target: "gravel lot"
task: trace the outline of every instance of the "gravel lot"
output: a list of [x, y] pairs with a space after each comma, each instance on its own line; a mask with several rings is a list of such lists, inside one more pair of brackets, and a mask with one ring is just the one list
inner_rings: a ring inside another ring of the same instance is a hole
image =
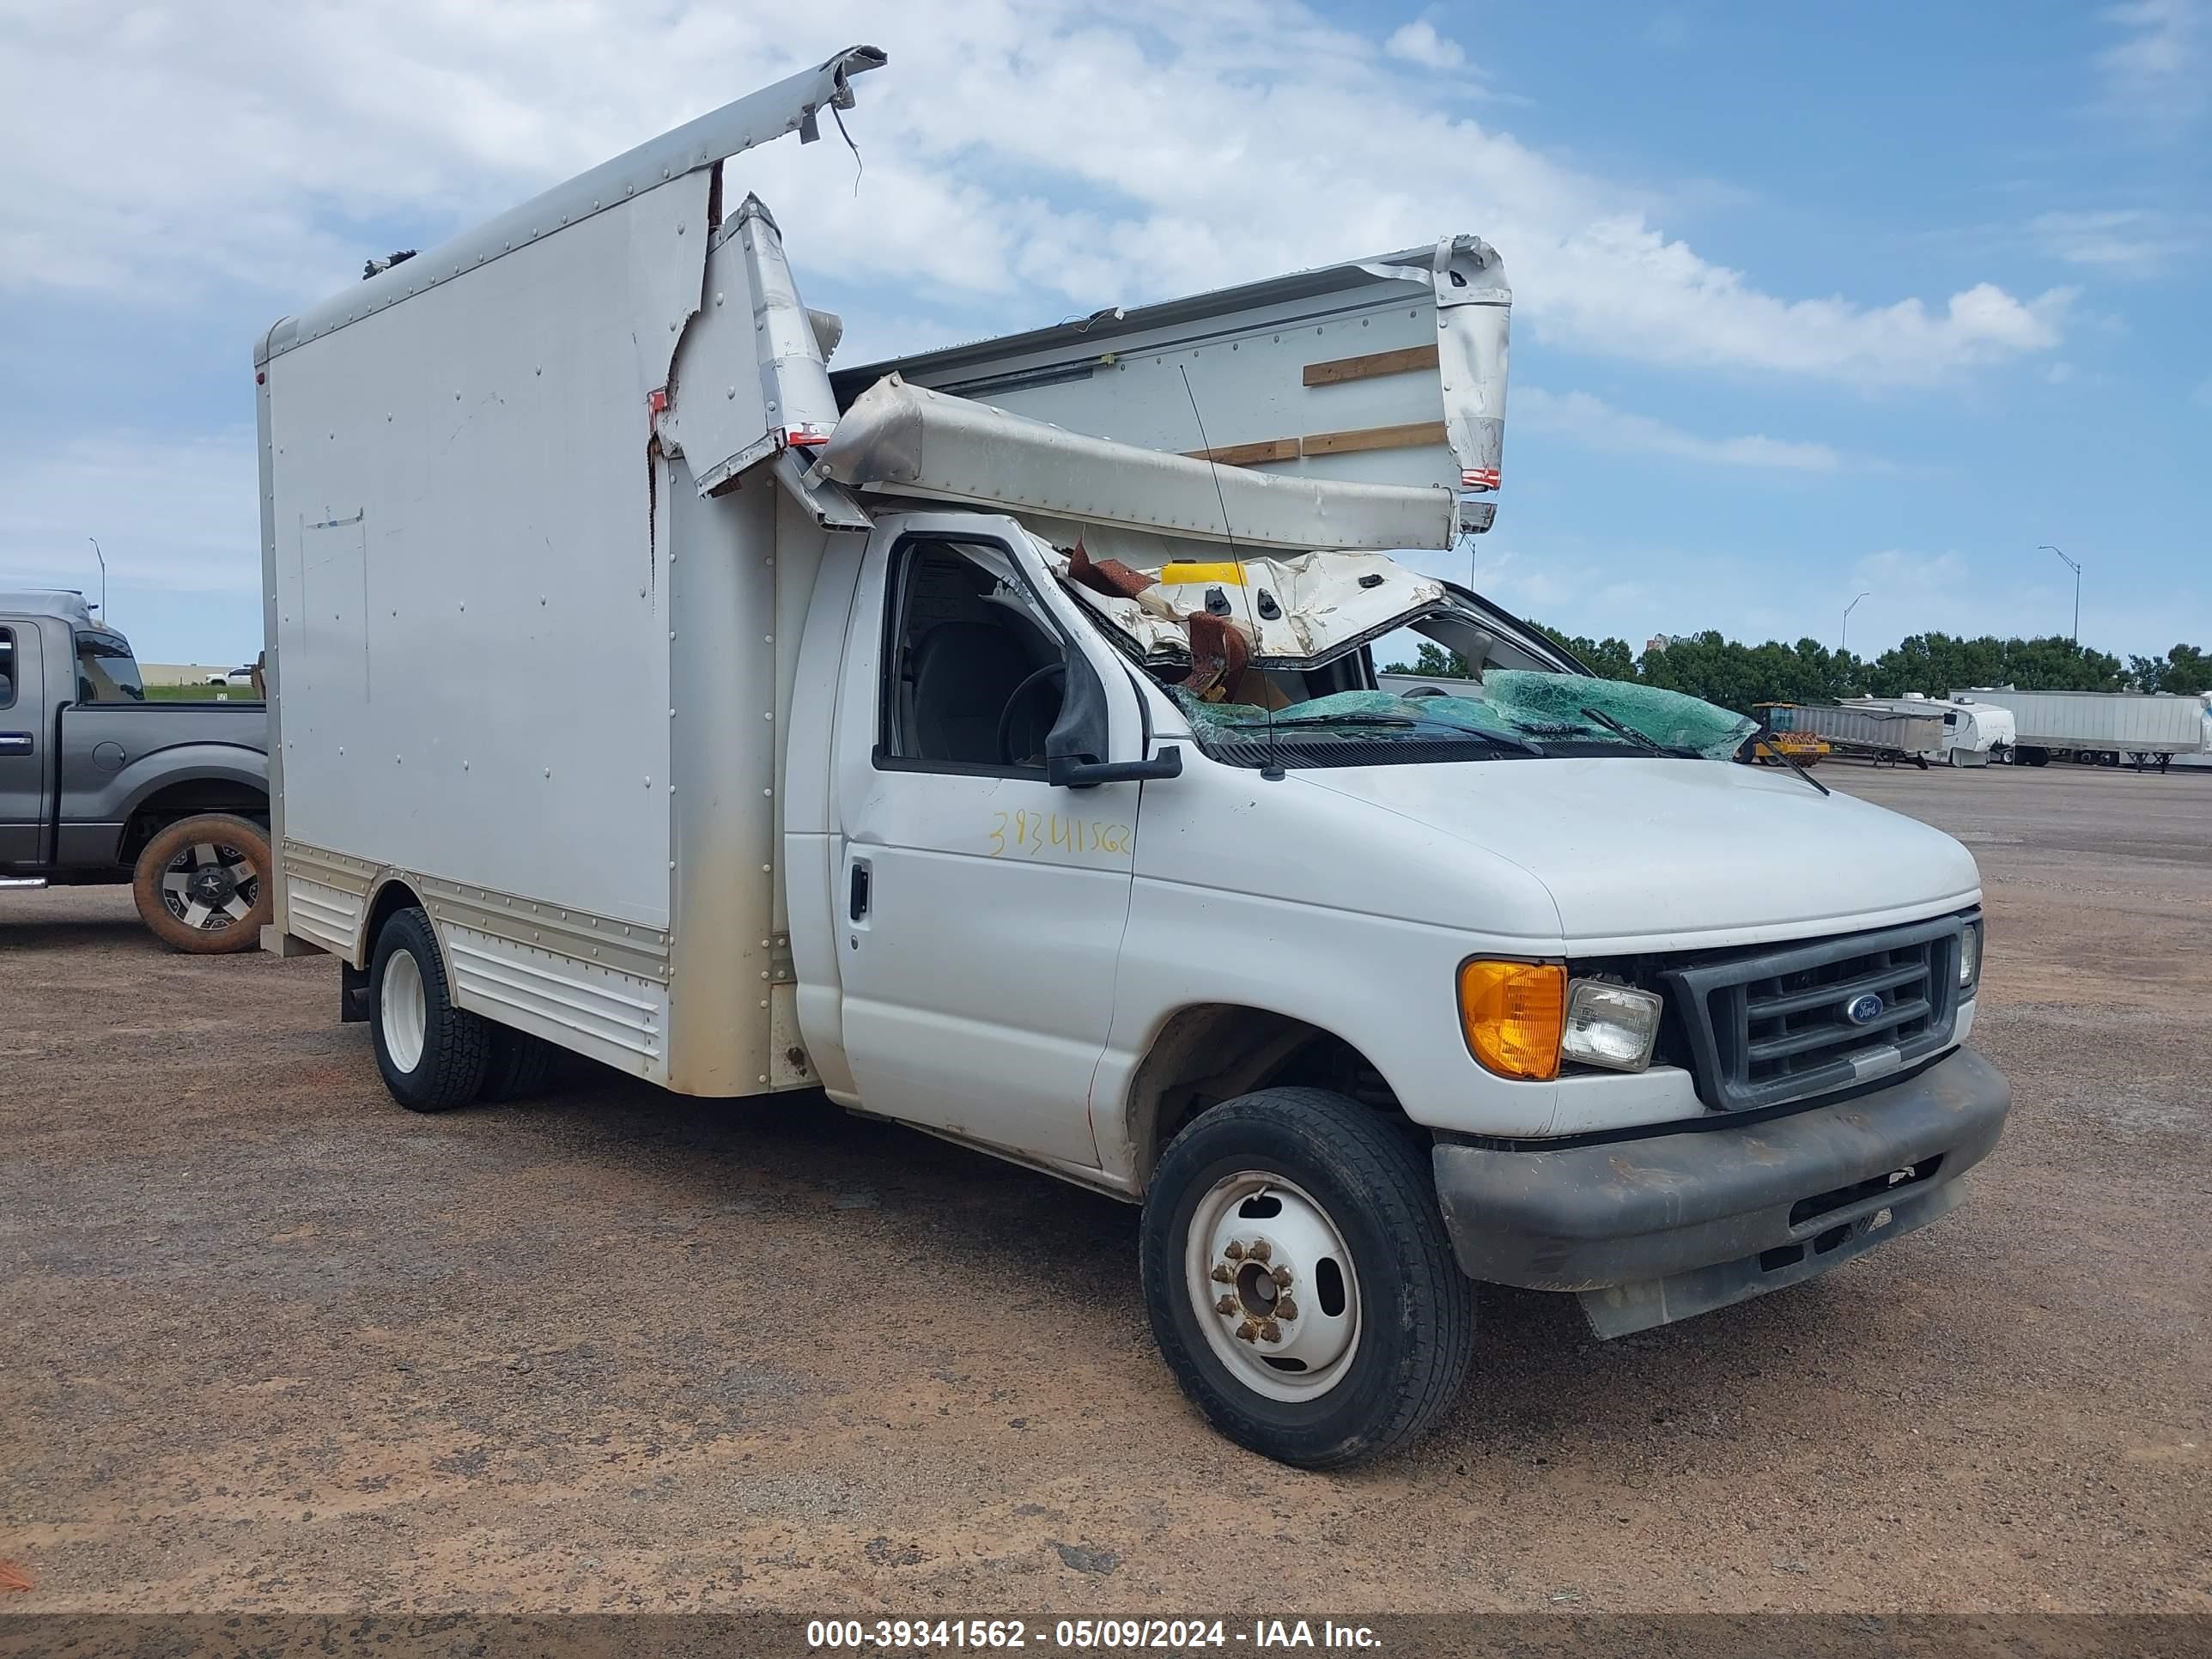
[[331, 960], [184, 959], [155, 945], [118, 890], [0, 895], [0, 1553], [35, 1582], [7, 1610], [775, 1607], [915, 1613], [1875, 1609], [2212, 1611], [2212, 775], [2141, 776], [2071, 769], [1922, 774], [1829, 764], [1820, 775], [1960, 834], [1982, 860], [1993, 939], [1977, 1042], [2011, 1075], [2013, 1125], [1957, 1214], [1796, 1291], [1614, 1344], [1595, 1343], [1571, 1300], [1498, 1291], [1483, 1299], [1474, 1382], [1445, 1429], [1409, 1457], [1344, 1477], [1294, 1474], [1238, 1451], [1206, 1431], [1152, 1352], [1136, 1292], [1134, 1211], [905, 1132], [810, 1106], [685, 1101], [579, 1064], [544, 1103], [421, 1119], [382, 1093], [362, 1025], [338, 1025]]

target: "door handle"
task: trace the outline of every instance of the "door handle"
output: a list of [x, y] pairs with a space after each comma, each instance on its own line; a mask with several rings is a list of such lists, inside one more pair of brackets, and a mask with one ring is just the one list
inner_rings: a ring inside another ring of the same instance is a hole
[[0, 755], [27, 756], [34, 752], [33, 734], [27, 732], [0, 732]]
[[871, 869], [867, 862], [855, 859], [851, 866], [848, 914], [851, 921], [860, 922], [867, 915], [871, 895]]

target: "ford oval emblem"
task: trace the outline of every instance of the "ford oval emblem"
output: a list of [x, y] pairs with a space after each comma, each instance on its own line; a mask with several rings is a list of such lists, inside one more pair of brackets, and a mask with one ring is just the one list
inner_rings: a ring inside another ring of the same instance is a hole
[[1863, 1026], [1869, 1024], [1880, 1017], [1885, 1010], [1885, 1002], [1880, 995], [1869, 993], [1855, 997], [1844, 1008], [1845, 1018], [1854, 1025]]

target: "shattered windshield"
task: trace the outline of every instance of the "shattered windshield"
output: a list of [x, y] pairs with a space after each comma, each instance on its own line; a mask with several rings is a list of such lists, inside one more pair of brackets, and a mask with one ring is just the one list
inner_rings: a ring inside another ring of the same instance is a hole
[[[1729, 760], [1757, 728], [1754, 721], [1696, 698], [1655, 687], [1580, 674], [1535, 631], [1441, 580], [1422, 575], [1376, 552], [1327, 552], [1235, 558], [1194, 557], [1164, 538], [1088, 526], [1066, 547], [1045, 546], [1065, 584], [1121, 649], [1139, 662], [1188, 719], [1200, 746], [1215, 758], [1239, 764], [1320, 766], [1606, 754]], [[1376, 677], [1374, 647], [1388, 635], [1407, 632], [1435, 643], [1464, 678]]]
[[[1202, 744], [1219, 758], [1241, 759], [1251, 746], [1299, 749], [1291, 759], [1323, 764], [1309, 739], [1319, 738], [1337, 750], [1333, 758], [1340, 763], [1356, 763], [1343, 745], [1370, 746], [1392, 751], [1363, 757], [1392, 762], [1624, 752], [1720, 760], [1731, 759], [1756, 725], [1729, 710], [1662, 689], [1548, 671], [1492, 669], [1464, 690], [1425, 696], [1358, 689], [1265, 707], [1256, 703], [1208, 700], [1178, 685], [1167, 688]], [[1270, 674], [1270, 690], [1282, 676]]]

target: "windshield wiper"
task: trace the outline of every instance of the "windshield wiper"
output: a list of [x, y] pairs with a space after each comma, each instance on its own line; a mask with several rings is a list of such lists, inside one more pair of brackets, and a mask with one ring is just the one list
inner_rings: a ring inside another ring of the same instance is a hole
[[1581, 715], [1647, 750], [1664, 757], [1696, 759], [1703, 757], [1694, 750], [1686, 747], [1663, 744], [1601, 711], [1586, 707], [1577, 710]]
[[1781, 761], [1797, 776], [1826, 797], [1832, 795], [1832, 791], [1808, 771], [1790, 754], [1774, 740], [1776, 734], [1770, 731], [1754, 732], [1746, 738], [1737, 752], [1740, 759], [1747, 747], [1754, 757], [1761, 746]]
[[1419, 723], [1413, 718], [1395, 715], [1355, 713], [1334, 714], [1278, 717], [1271, 723], [1276, 726], [1344, 726], [1407, 728]]

